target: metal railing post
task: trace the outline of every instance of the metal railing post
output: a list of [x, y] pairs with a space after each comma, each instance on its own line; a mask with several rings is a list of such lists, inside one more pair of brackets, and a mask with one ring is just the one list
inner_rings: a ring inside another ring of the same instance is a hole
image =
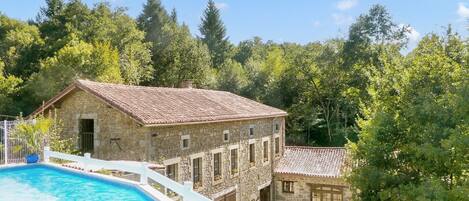
[[142, 165], [140, 177], [140, 184], [145, 185], [149, 184], [148, 183], [148, 174], [147, 176], [148, 163], [146, 162], [142, 162], [141, 165]]
[[86, 173], [87, 172], [89, 171], [88, 164], [90, 157], [91, 159], [91, 154], [89, 153], [85, 153], [84, 156], [83, 165], [83, 169]]
[[4, 120], [4, 127], [3, 125], [4, 133], [3, 131], [4, 137], [3, 137], [4, 139], [4, 161], [5, 159], [4, 163], [7, 164], [8, 164], [8, 135], [7, 120]]
[[50, 163], [50, 157], [49, 155], [50, 147], [46, 146], [45, 148], [44, 146], [44, 155], [43, 153], [44, 157], [44, 162], [48, 163], [49, 161]]

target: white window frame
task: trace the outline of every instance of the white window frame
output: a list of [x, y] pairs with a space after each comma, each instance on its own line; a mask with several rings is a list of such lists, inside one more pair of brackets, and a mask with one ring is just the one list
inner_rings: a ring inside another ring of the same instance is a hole
[[[281, 148], [282, 146], [280, 134], [274, 134], [273, 136], [273, 140], [272, 144], [273, 148], [273, 155], [276, 157], [274, 158], [279, 158], [281, 154]], [[276, 147], [275, 140], [277, 139], [279, 140], [278, 155], [276, 152]]]
[[[250, 139], [248, 142], [248, 148], [247, 146], [248, 152], [248, 162], [249, 168], [255, 168], [257, 163], [256, 150], [256, 139]], [[251, 144], [255, 145], [254, 146], [254, 164], [251, 164], [250, 151], [251, 151], [250, 148]]]
[[[255, 126], [254, 125], [250, 125], [248, 131], [248, 136], [250, 137], [254, 137], [255, 135]], [[252, 135], [251, 132], [251, 128], [252, 130]]]
[[201, 173], [200, 178], [201, 176], [201, 186], [199, 188], [195, 188], [195, 186], [194, 185], [194, 189], [200, 190], [204, 188], [204, 183], [205, 179], [204, 174], [204, 168], [205, 164], [204, 162], [205, 156], [204, 158], [205, 154], [204, 152], [200, 152], [200, 153], [193, 154], [189, 156], [190, 160], [190, 164], [191, 180], [194, 184], [193, 177], [194, 179], [193, 164], [193, 160], [197, 158], [201, 158], [201, 165], [200, 169], [202, 170]]
[[[215, 185], [223, 182], [224, 178], [224, 175], [225, 171], [223, 169], [223, 161], [224, 163], [223, 156], [223, 148], [219, 148], [211, 151], [212, 161], [211, 160], [212, 169], [211, 173], [212, 179], [212, 185]], [[215, 164], [214, 155], [220, 153], [220, 166], [221, 178], [219, 180], [215, 180], [214, 170]]]
[[[189, 149], [191, 144], [190, 135], [182, 135], [181, 137], [180, 144], [181, 150], [185, 150]], [[188, 140], [188, 146], [186, 147], [184, 147], [184, 140]]]
[[[274, 121], [273, 124], [273, 132], [274, 134], [279, 133], [281, 129], [281, 125], [279, 121]], [[278, 131], [276, 128], [277, 124], [278, 126]]]
[[[223, 139], [223, 142], [229, 142], [230, 140], [230, 131], [228, 130], [224, 130], [223, 133], [223, 137], [222, 135]], [[227, 135], [227, 140], [225, 140], [225, 135]]]
[[[229, 159], [230, 163], [229, 167], [230, 169], [230, 173], [231, 177], [235, 177], [239, 175], [240, 169], [240, 155], [239, 157], [240, 152], [239, 145], [237, 144], [235, 145], [233, 145], [229, 146]], [[232, 162], [231, 155], [231, 151], [233, 150], [236, 149], [237, 151], [237, 164], [238, 172], [234, 174], [232, 174], [231, 164]]]
[[177, 158], [168, 159], [163, 161], [163, 165], [165, 166], [165, 175], [166, 177], [167, 167], [167, 166], [177, 164], [177, 173], [176, 178], [177, 176], [176, 181], [177, 179], [176, 183], [177, 181], [178, 183], [181, 178], [181, 167], [180, 163], [181, 161], [181, 157], [175, 157]]
[[[269, 164], [271, 159], [270, 155], [271, 153], [270, 141], [270, 137], [266, 137], [262, 138], [262, 162], [264, 166]], [[265, 152], [264, 142], [267, 142], [267, 161], [264, 161], [264, 154], [265, 156], [264, 150]]]

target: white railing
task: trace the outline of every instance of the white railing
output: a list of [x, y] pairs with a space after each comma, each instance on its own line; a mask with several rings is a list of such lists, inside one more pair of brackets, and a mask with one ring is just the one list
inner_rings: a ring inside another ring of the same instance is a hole
[[91, 158], [89, 153], [85, 153], [84, 157], [75, 155], [66, 154], [58, 152], [51, 151], [49, 147], [45, 147], [44, 152], [44, 162], [49, 162], [51, 158], [55, 158], [79, 163], [85, 171], [88, 171], [90, 166], [96, 167], [100, 169], [115, 170], [126, 172], [134, 173], [140, 175], [140, 185], [147, 185], [149, 178], [158, 183], [164, 187], [169, 189], [177, 194], [182, 197], [184, 201], [211, 201], [211, 200], [193, 190], [193, 186], [192, 182], [184, 182], [184, 185], [177, 182], [148, 168], [148, 164], [144, 162], [141, 163], [141, 166], [122, 163], [115, 161], [108, 161], [96, 159]]

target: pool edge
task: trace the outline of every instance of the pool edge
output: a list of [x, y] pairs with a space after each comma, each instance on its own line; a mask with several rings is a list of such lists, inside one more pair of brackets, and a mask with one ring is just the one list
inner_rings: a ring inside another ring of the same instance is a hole
[[14, 164], [0, 165], [0, 170], [14, 168], [26, 167], [30, 166], [44, 166], [60, 170], [74, 174], [77, 174], [82, 176], [89, 177], [100, 180], [117, 183], [122, 185], [126, 185], [134, 188], [153, 200], [162, 201], [174, 201], [162, 193], [153, 188], [149, 185], [143, 185], [137, 182], [129, 180], [108, 175], [101, 174], [92, 172], [87, 172], [66, 167], [56, 164], [52, 163], [40, 162], [41, 163], [31, 164], [22, 163], [20, 164]]

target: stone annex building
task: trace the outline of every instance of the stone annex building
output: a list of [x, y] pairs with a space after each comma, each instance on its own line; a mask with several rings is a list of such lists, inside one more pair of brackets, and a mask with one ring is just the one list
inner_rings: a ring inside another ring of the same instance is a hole
[[77, 80], [34, 112], [33, 115], [42, 114], [54, 114], [61, 122], [64, 128], [62, 135], [77, 138], [77, 147], [83, 152], [90, 152], [94, 158], [109, 160], [121, 160], [144, 161], [163, 166], [166, 176], [179, 182], [191, 180], [194, 184], [194, 189], [212, 199], [219, 201], [268, 201], [272, 200], [315, 201], [336, 201], [349, 199], [348, 187], [341, 178], [344, 164], [345, 150], [341, 148], [285, 147], [285, 122], [286, 112], [242, 97], [228, 92], [191, 88], [193, 87], [177, 88], [148, 87], [101, 83], [83, 80]]

